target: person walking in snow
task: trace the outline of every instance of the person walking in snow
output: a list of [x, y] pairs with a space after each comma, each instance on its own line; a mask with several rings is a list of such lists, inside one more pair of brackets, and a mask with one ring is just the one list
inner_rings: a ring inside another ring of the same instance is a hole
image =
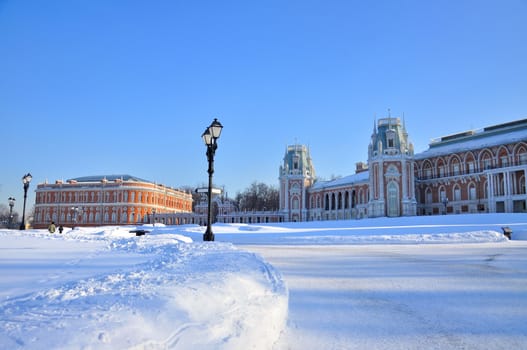
[[62, 234], [63, 230], [63, 226], [61, 225], [60, 224], [58, 229], [60, 234]]
[[56, 231], [56, 227], [53, 221], [52, 221], [50, 225], [48, 226], [48, 230], [50, 233], [54, 233]]

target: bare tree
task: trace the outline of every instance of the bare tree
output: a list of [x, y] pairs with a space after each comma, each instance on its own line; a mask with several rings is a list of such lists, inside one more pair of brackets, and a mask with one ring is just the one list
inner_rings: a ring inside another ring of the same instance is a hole
[[267, 185], [263, 183], [253, 182], [245, 191], [237, 194], [234, 201], [240, 210], [257, 211], [262, 211], [266, 210], [269, 211], [278, 210], [279, 198], [279, 192], [275, 187]]

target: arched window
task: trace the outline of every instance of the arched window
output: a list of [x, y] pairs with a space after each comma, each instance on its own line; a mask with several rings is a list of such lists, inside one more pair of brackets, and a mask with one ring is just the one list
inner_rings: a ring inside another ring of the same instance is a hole
[[509, 166], [509, 155], [508, 150], [504, 147], [500, 147], [500, 148], [498, 151], [497, 156], [498, 162], [500, 167], [505, 167]]
[[452, 173], [454, 176], [459, 175], [460, 175], [460, 164], [458, 159], [453, 157], [451, 165]]
[[399, 189], [397, 183], [393, 181], [390, 181], [387, 188], [388, 192], [388, 211], [387, 216], [392, 217], [399, 216]]
[[292, 206], [294, 210], [298, 210], [299, 208], [299, 201], [298, 197], [294, 197], [292, 201]]
[[469, 199], [472, 200], [476, 200], [477, 198], [477, 194], [476, 187], [474, 183], [471, 183], [469, 186]]
[[492, 156], [490, 152], [491, 151], [486, 150], [482, 152], [480, 156], [480, 171], [487, 170], [492, 168]]
[[430, 188], [426, 188], [425, 193], [425, 203], [427, 204], [431, 204], [433, 201], [432, 192]]
[[430, 162], [428, 161], [426, 161], [423, 166], [423, 172], [422, 177], [426, 179], [428, 179], [432, 178], [433, 174], [432, 170], [432, 166]]
[[461, 190], [459, 186], [457, 184], [454, 188], [454, 200], [456, 201], [460, 201], [461, 199]]
[[446, 198], [448, 201], [448, 196], [444, 187], [442, 186], [441, 186], [438, 191], [438, 198], [440, 202], [443, 202]]

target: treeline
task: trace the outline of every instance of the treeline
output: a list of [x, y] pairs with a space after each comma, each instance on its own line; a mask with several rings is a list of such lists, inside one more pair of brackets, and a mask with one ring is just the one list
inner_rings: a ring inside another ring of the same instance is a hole
[[[249, 187], [242, 192], [238, 192], [234, 198], [230, 198], [234, 203], [238, 211], [277, 211], [279, 208], [279, 191], [276, 187], [267, 185], [264, 183], [253, 182]], [[193, 209], [203, 199], [201, 194], [196, 192], [194, 188], [186, 187], [182, 189], [191, 193], [192, 193], [193, 201]], [[217, 211], [216, 204], [213, 202], [213, 210]], [[204, 188], [207, 186], [203, 185], [200, 187]]]
[[234, 199], [235, 204], [240, 211], [275, 211], [279, 209], [279, 192], [276, 187], [267, 185], [263, 183], [254, 182], [245, 191], [237, 193]]

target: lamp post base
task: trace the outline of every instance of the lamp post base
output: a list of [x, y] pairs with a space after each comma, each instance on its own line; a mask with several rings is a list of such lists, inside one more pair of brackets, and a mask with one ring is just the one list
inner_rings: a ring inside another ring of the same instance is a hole
[[215, 236], [213, 236], [215, 235], [211, 232], [208, 231], [204, 233], [203, 237], [203, 241], [214, 241]]

